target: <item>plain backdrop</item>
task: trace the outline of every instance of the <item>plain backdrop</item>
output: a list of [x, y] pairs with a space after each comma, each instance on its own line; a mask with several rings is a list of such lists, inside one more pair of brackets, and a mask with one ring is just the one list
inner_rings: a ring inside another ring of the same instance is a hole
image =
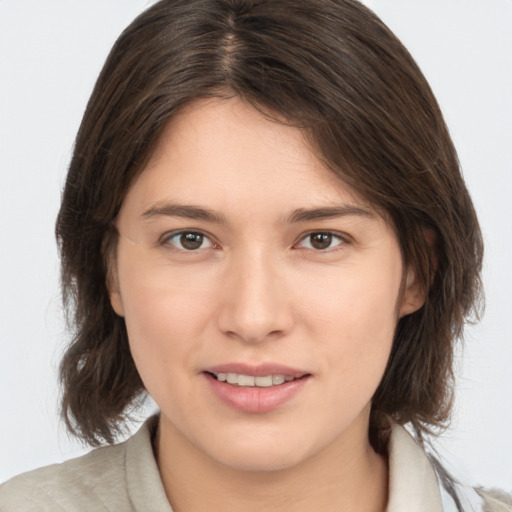
[[[60, 306], [57, 256], [53, 233], [61, 190], [74, 139], [89, 94], [111, 45], [124, 27], [151, 2], [145, 0], [0, 0], [0, 482], [18, 473], [80, 454], [87, 450], [68, 438], [58, 419], [56, 370], [66, 337]], [[461, 164], [479, 215], [486, 241], [485, 280], [487, 303], [485, 318], [479, 325], [467, 329], [463, 356], [458, 365], [458, 383], [453, 426], [437, 444], [450, 467], [467, 481], [512, 490], [512, 342], [511, 307], [512, 273], [510, 263], [512, 244], [512, 0], [371, 0], [367, 2], [408, 47], [427, 77], [439, 101], [459, 153]]]

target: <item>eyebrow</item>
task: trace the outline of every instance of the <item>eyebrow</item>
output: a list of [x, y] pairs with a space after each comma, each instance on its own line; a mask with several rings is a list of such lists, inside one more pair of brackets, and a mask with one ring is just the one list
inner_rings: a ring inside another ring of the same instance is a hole
[[[169, 203], [155, 205], [146, 210], [141, 216], [145, 219], [149, 219], [162, 216], [179, 217], [195, 220], [200, 220], [208, 222], [227, 225], [228, 221], [224, 215], [218, 212], [198, 206], [192, 205], [185, 205]], [[318, 220], [329, 219], [346, 216], [359, 216], [374, 217], [375, 213], [355, 205], [339, 205], [341, 206], [323, 207], [306, 209], [300, 208], [293, 211], [287, 218], [287, 222], [292, 223], [297, 223]]]
[[294, 211], [289, 217], [288, 221], [292, 223], [296, 223], [317, 220], [329, 219], [346, 216], [358, 216], [373, 217], [376, 215], [369, 210], [364, 209], [358, 206], [352, 205], [342, 205], [338, 206], [306, 209], [301, 208]]
[[164, 216], [181, 217], [195, 220], [199, 220], [221, 224], [227, 224], [227, 219], [223, 214], [197, 206], [191, 205], [183, 205], [168, 203], [158, 205], [154, 205], [142, 214], [143, 219], [150, 219], [155, 217]]

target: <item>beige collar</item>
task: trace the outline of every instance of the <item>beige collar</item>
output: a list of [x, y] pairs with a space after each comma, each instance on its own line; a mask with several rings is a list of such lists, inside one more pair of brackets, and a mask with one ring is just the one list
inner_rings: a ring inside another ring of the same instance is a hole
[[437, 477], [433, 468], [425, 453], [421, 448], [403, 427], [397, 425], [393, 425], [389, 448], [389, 498], [387, 512], [442, 512], [443, 510]]

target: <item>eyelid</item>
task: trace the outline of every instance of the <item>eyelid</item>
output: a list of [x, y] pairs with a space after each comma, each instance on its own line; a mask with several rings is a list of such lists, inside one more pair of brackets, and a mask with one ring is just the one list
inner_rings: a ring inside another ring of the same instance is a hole
[[333, 251], [346, 244], [351, 243], [352, 240], [350, 236], [345, 233], [333, 230], [325, 229], [314, 229], [307, 232], [300, 235], [300, 236], [294, 244], [294, 247], [296, 247], [302, 242], [310, 236], [314, 234], [326, 234], [331, 235], [336, 238], [340, 240], [340, 243], [330, 248], [324, 249], [314, 249], [303, 247], [298, 247], [300, 249], [309, 249], [319, 253], [324, 253]]
[[190, 252], [190, 253], [199, 251], [199, 248], [197, 251], [182, 249], [169, 242], [170, 239], [182, 234], [189, 233], [193, 233], [198, 234], [209, 240], [212, 246], [207, 248], [216, 248], [220, 247], [220, 245], [214, 236], [205, 231], [201, 229], [191, 228], [181, 228], [165, 232], [159, 237], [157, 243], [158, 246], [170, 246], [179, 251]]

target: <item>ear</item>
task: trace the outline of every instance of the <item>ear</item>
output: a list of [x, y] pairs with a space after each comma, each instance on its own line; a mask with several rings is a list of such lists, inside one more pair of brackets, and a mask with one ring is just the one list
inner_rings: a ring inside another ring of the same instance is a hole
[[106, 285], [108, 292], [111, 305], [116, 314], [122, 317], [124, 316], [124, 308], [120, 291], [117, 267], [115, 256], [115, 251], [112, 247], [108, 248], [106, 247], [107, 243], [105, 241], [102, 247], [105, 259], [106, 273]]
[[425, 292], [419, 283], [413, 270], [408, 268], [405, 278], [405, 282], [403, 286], [402, 298], [400, 306], [399, 315], [400, 318], [409, 314], [413, 313], [422, 307], [425, 301]]
[[[114, 280], [109, 276], [107, 279], [107, 286], [109, 294], [111, 305], [116, 314], [122, 317], [124, 316], [124, 309], [122, 300], [119, 288], [118, 283], [113, 283]], [[115, 281], [117, 281], [116, 277]]]

